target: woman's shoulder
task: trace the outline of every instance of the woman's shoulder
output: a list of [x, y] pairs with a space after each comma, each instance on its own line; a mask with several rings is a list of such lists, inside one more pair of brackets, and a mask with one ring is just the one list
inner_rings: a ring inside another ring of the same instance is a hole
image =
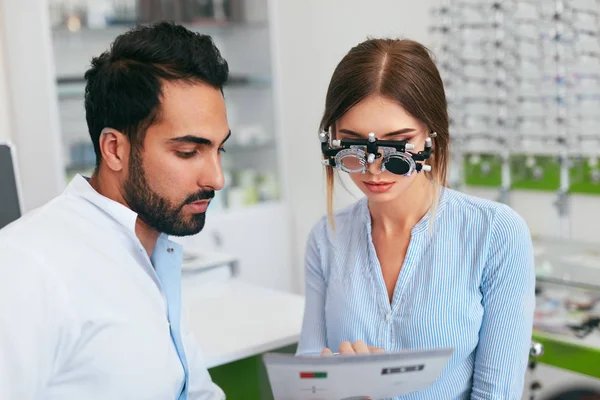
[[507, 230], [528, 230], [527, 224], [522, 216], [511, 207], [503, 203], [469, 194], [445, 187], [443, 195], [447, 198], [445, 200], [447, 211], [446, 215], [453, 219], [459, 217], [476, 225], [482, 224], [494, 226], [494, 230], [506, 231]]
[[317, 237], [321, 239], [326, 238], [330, 241], [334, 237], [340, 237], [350, 232], [354, 232], [356, 228], [362, 226], [367, 222], [368, 216], [368, 208], [365, 197], [334, 212], [333, 217], [333, 227], [327, 214], [322, 215], [320, 219], [312, 227], [310, 237]]

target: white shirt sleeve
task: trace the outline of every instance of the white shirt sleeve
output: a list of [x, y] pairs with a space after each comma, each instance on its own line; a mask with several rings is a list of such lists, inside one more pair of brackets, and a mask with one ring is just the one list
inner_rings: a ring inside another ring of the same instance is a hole
[[189, 373], [189, 381], [188, 400], [225, 400], [226, 397], [224, 393], [212, 380], [208, 371], [201, 351], [192, 332], [188, 327], [188, 309], [182, 304], [182, 317], [181, 324], [182, 338], [185, 350]]
[[45, 266], [41, 260], [37, 260], [31, 250], [19, 250], [9, 244], [0, 244], [0, 338], [0, 399], [10, 399], [29, 400], [44, 398], [44, 389], [52, 377], [61, 340], [61, 326], [67, 307], [64, 291], [50, 269]]

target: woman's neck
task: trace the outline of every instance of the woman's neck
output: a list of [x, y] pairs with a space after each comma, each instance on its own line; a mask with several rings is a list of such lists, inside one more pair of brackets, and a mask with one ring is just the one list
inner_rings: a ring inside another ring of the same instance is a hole
[[387, 235], [403, 234], [409, 232], [423, 217], [430, 209], [432, 204], [434, 192], [434, 185], [424, 176], [419, 176], [411, 186], [406, 194], [392, 201], [384, 203], [379, 203], [369, 202], [369, 209], [372, 221], [372, 230], [376, 230]]

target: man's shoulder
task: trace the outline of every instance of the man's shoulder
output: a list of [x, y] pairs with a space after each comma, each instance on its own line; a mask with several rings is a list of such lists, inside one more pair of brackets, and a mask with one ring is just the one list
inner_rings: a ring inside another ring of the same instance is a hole
[[55, 276], [55, 272], [49, 259], [47, 249], [53, 246], [43, 245], [39, 238], [47, 238], [49, 243], [52, 235], [44, 233], [46, 226], [45, 222], [47, 209], [50, 204], [47, 204], [27, 213], [17, 220], [0, 230], [0, 251], [1, 257], [0, 272], [6, 285], [27, 286], [36, 290], [46, 290]]
[[7, 264], [9, 259], [20, 264], [26, 261], [41, 260], [52, 254], [61, 252], [73, 245], [72, 240], [77, 234], [71, 227], [80, 226], [85, 223], [85, 219], [81, 217], [81, 211], [76, 201], [68, 196], [60, 195], [45, 204], [28, 212], [18, 219], [0, 230], [0, 251], [2, 255], [3, 264]]
[[18, 219], [0, 230], [0, 246], [10, 243], [12, 245], [25, 244], [30, 239], [45, 231], [50, 227], [58, 220], [63, 219], [66, 215], [67, 219], [69, 214], [64, 212], [65, 204], [69, 201], [62, 195], [53, 199], [47, 203], [26, 213]]

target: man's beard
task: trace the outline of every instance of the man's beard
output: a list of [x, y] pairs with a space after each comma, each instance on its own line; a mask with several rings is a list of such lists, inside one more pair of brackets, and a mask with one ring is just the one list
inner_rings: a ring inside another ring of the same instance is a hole
[[197, 234], [202, 230], [205, 224], [205, 213], [191, 214], [190, 218], [186, 220], [182, 214], [182, 210], [185, 205], [201, 200], [214, 198], [214, 190], [202, 191], [189, 196], [178, 206], [173, 205], [169, 200], [163, 197], [151, 189], [146, 178], [142, 163], [142, 157], [138, 149], [132, 149], [130, 158], [129, 175], [124, 185], [123, 191], [124, 199], [128, 205], [144, 223], [159, 232], [174, 236], [185, 236]]

